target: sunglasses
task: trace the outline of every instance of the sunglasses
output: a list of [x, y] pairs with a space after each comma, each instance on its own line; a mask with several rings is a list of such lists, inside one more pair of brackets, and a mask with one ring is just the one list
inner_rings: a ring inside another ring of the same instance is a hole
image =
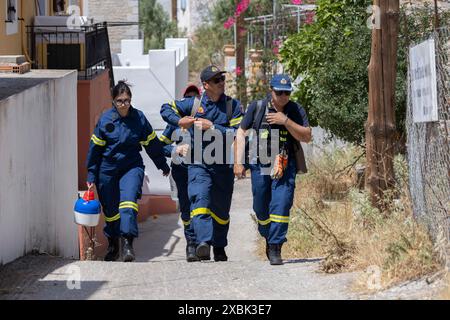
[[122, 105], [129, 106], [131, 102], [131, 100], [127, 99], [123, 100], [119, 99], [114, 101], [116, 102], [115, 103], [118, 105]]
[[290, 96], [291, 95], [291, 91], [278, 91], [274, 90], [275, 95], [278, 96], [282, 96], [283, 94], [287, 96]]
[[213, 82], [214, 84], [218, 84], [225, 81], [225, 76], [220, 76], [222, 77], [216, 77], [210, 80], [210, 82]]

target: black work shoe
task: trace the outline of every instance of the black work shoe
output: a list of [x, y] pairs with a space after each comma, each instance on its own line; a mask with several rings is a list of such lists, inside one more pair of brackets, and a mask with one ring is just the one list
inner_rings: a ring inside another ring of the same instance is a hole
[[266, 247], [265, 251], [267, 259], [270, 260], [269, 255], [269, 244], [267, 238], [266, 240]]
[[196, 247], [195, 243], [188, 243], [186, 247], [186, 258], [187, 262], [193, 262], [200, 261], [199, 257], [197, 257], [196, 252]]
[[196, 253], [197, 257], [201, 260], [210, 260], [210, 245], [205, 242], [203, 242], [199, 244], [196, 249]]
[[107, 253], [104, 258], [104, 261], [116, 261], [119, 257], [120, 248], [119, 247], [119, 238], [108, 238], [108, 246]]
[[282, 265], [283, 263], [283, 261], [281, 257], [281, 249], [282, 245], [280, 244], [269, 244], [269, 248], [268, 252], [269, 260], [271, 265]]
[[227, 261], [228, 259], [228, 258], [223, 247], [213, 247], [214, 259], [214, 261], [218, 262], [221, 261]]
[[123, 237], [122, 240], [122, 246], [123, 244], [122, 251], [122, 258], [124, 262], [131, 262], [135, 260], [135, 254], [133, 248], [133, 238], [131, 237]]

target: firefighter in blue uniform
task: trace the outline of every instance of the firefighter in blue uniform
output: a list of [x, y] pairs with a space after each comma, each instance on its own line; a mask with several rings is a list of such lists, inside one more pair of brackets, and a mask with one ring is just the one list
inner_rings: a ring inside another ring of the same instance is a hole
[[248, 129], [255, 129], [259, 153], [265, 148], [271, 149], [269, 145], [274, 130], [278, 130], [273, 139], [279, 139], [279, 150], [269, 150], [270, 162], [265, 164], [258, 153], [256, 161], [250, 163], [253, 198], [253, 208], [257, 216], [259, 233], [266, 239], [266, 253], [271, 265], [283, 264], [281, 257], [282, 244], [287, 241], [286, 236], [288, 230], [289, 212], [293, 204], [295, 181], [297, 171], [296, 158], [294, 154], [294, 141], [310, 142], [311, 138], [311, 129], [304, 109], [296, 103], [289, 100], [290, 95], [293, 90], [289, 76], [285, 74], [278, 74], [273, 77], [270, 83], [271, 87], [271, 92], [265, 100], [255, 101], [251, 103], [237, 133], [236, 156], [234, 169], [235, 175], [239, 178], [245, 177], [244, 155], [245, 137]]
[[87, 160], [88, 177], [87, 183], [90, 190], [95, 183], [105, 216], [106, 225], [104, 231], [109, 243], [108, 250], [104, 261], [116, 261], [119, 256], [119, 240], [122, 239], [122, 257], [125, 262], [133, 261], [135, 257], [133, 249], [133, 239], [138, 236], [137, 216], [138, 210], [137, 200], [140, 198], [144, 175], [144, 166], [140, 151], [144, 148], [158, 169], [162, 170], [164, 176], [169, 175], [170, 169], [164, 156], [163, 145], [158, 138], [143, 113], [131, 106], [131, 90], [125, 82], [121, 81], [113, 88], [113, 107], [104, 113], [99, 120], [91, 138]]
[[[164, 152], [166, 157], [172, 158], [171, 167], [171, 173], [176, 185], [178, 198], [181, 214], [181, 218], [184, 228], [184, 232], [187, 244], [186, 247], [186, 260], [190, 262], [200, 261], [196, 254], [196, 245], [195, 234], [191, 223], [190, 212], [190, 203], [188, 193], [188, 169], [187, 164], [183, 161], [188, 152], [189, 144], [183, 144], [182, 137], [183, 136], [179, 128], [168, 124], [164, 131], [159, 138], [165, 145]], [[189, 85], [186, 89], [183, 96], [186, 98], [200, 96], [200, 91], [195, 85]], [[172, 145], [175, 141], [176, 146]]]
[[[188, 130], [191, 136], [191, 162], [188, 166], [188, 192], [191, 205], [191, 223], [194, 229], [197, 244], [196, 253], [200, 260], [210, 260], [210, 246], [213, 245], [214, 261], [227, 261], [225, 250], [230, 219], [229, 214], [234, 184], [233, 166], [229, 164], [230, 159], [226, 160], [232, 148], [225, 143], [227, 137], [233, 137], [242, 119], [240, 103], [224, 94], [225, 88], [225, 72], [220, 70], [215, 66], [209, 66], [202, 71], [200, 78], [205, 89], [197, 109], [195, 109], [195, 98], [189, 98], [162, 105], [161, 114], [164, 120], [170, 124]], [[218, 134], [222, 139], [221, 150], [214, 149], [215, 160], [211, 161], [202, 155], [209, 145], [215, 141], [209, 141], [194, 142], [194, 126], [198, 134]]]

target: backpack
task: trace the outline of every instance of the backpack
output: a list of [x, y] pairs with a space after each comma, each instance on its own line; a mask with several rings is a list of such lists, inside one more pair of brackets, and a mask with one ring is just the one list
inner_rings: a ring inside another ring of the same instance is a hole
[[[294, 155], [296, 163], [297, 170], [297, 174], [302, 174], [307, 173], [307, 168], [303, 149], [300, 142], [293, 138], [293, 147]], [[265, 99], [263, 100], [258, 100], [254, 112], [252, 128], [258, 132], [262, 124], [265, 113], [267, 106], [267, 100]], [[247, 145], [249, 141], [246, 141], [246, 159], [248, 159], [247, 151], [248, 149]]]

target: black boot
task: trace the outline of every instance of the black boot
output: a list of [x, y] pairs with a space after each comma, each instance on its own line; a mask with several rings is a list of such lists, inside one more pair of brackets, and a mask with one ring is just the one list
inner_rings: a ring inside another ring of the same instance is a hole
[[221, 261], [226, 261], [228, 260], [227, 256], [223, 247], [213, 247], [214, 259], [214, 261], [218, 262]]
[[133, 237], [123, 237], [122, 240], [122, 246], [123, 244], [122, 251], [122, 258], [124, 262], [131, 262], [135, 260], [135, 254], [133, 248]]
[[283, 263], [283, 261], [281, 257], [281, 249], [282, 245], [280, 244], [269, 244], [269, 248], [268, 252], [269, 260], [271, 265], [282, 265]]
[[104, 261], [116, 261], [119, 257], [119, 238], [108, 238], [108, 243], [109, 243], [107, 251], [107, 253], [104, 258]]
[[201, 260], [210, 260], [210, 245], [205, 242], [203, 242], [199, 244], [196, 249], [196, 253], [197, 257]]
[[200, 261], [199, 257], [197, 257], [196, 252], [196, 247], [195, 243], [189, 242], [186, 247], [186, 258], [187, 262], [193, 262]]

